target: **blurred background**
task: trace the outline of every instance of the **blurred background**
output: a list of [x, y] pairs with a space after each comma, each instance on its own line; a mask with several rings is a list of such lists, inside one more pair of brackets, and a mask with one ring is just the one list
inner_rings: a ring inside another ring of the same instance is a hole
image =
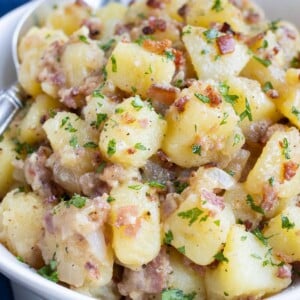
[[0, 0], [0, 17], [11, 10], [29, 1], [23, 0], [9, 0], [11, 1], [4, 0]]

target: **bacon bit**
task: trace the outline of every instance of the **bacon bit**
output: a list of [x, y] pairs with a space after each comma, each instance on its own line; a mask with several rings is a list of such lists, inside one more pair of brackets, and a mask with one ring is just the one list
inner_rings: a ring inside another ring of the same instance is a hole
[[160, 18], [157, 18], [153, 16], [150, 16], [148, 20], [149, 22], [149, 26], [155, 30], [155, 31], [157, 30], [162, 32], [166, 31], [167, 27], [167, 24], [165, 20]]
[[122, 121], [126, 124], [131, 124], [135, 122], [136, 120], [134, 117], [127, 112], [126, 113], [121, 115]]
[[246, 22], [249, 24], [254, 24], [259, 22], [261, 18], [261, 17], [258, 13], [251, 10], [249, 10], [245, 18]]
[[170, 40], [166, 39], [159, 41], [155, 41], [148, 39], [146, 40], [144, 40], [142, 46], [144, 48], [148, 51], [158, 54], [163, 54], [166, 49], [171, 48], [172, 44], [172, 43]]
[[290, 180], [295, 176], [297, 171], [300, 165], [292, 161], [287, 161], [289, 162], [285, 162], [283, 166], [284, 170], [283, 172], [284, 176], [284, 179], [289, 181]]
[[85, 267], [86, 271], [87, 269], [89, 273], [90, 273], [91, 277], [98, 279], [100, 274], [99, 275], [99, 271], [96, 265], [95, 265], [90, 262], [86, 262]]
[[222, 103], [222, 98], [210, 85], [205, 88], [205, 94], [210, 100], [210, 106], [215, 107]]
[[128, 148], [130, 149], [127, 149], [127, 153], [131, 155], [135, 153], [136, 151], [136, 150], [132, 148]]
[[53, 234], [55, 233], [55, 228], [53, 222], [53, 216], [51, 212], [47, 212], [45, 215], [44, 220], [45, 225], [45, 229], [46, 229], [48, 233]]
[[277, 99], [279, 97], [279, 93], [278, 91], [274, 89], [269, 89], [271, 90], [267, 91], [266, 95], [269, 97], [273, 99]]
[[171, 169], [174, 165], [171, 161], [169, 157], [161, 150], [158, 150], [157, 152], [157, 156], [163, 164], [163, 166], [167, 169]]
[[170, 105], [175, 101], [179, 94], [180, 90], [177, 88], [171, 85], [163, 84], [152, 84], [147, 93], [148, 97], [155, 100], [160, 102], [166, 105]]
[[134, 26], [134, 24], [132, 23], [129, 23], [125, 24], [116, 24], [114, 33], [117, 35], [121, 35], [125, 33], [129, 33]]
[[296, 31], [293, 31], [290, 29], [286, 27], [282, 27], [285, 33], [289, 39], [295, 40], [297, 36], [295, 32]]
[[231, 34], [228, 34], [221, 36], [217, 38], [216, 42], [220, 51], [220, 52], [222, 55], [234, 52], [235, 48], [235, 41], [232, 35]]
[[235, 33], [231, 27], [230, 24], [229, 24], [226, 22], [224, 22], [222, 26], [219, 30], [220, 32], [228, 34], [232, 34], [234, 35]]
[[83, 25], [85, 25], [89, 30], [89, 36], [91, 39], [95, 39], [101, 32], [101, 23], [99, 19], [92, 18], [94, 19], [87, 19], [83, 21]]
[[245, 227], [246, 231], [248, 231], [252, 230], [253, 224], [251, 221], [247, 220], [246, 219], [243, 223]]
[[177, 12], [179, 16], [181, 16], [182, 18], [186, 18], [185, 17], [187, 13], [188, 6], [189, 5], [185, 4], [179, 8]]
[[151, 34], [155, 33], [155, 29], [149, 26], [145, 26], [142, 30], [143, 34], [147, 35], [151, 35]]
[[174, 105], [177, 109], [179, 113], [182, 112], [184, 112], [185, 108], [185, 104], [189, 101], [189, 97], [188, 96], [184, 96], [180, 98], [175, 101]]
[[223, 210], [225, 207], [224, 201], [224, 197], [217, 196], [217, 195], [210, 191], [204, 188], [202, 188], [201, 193], [202, 198], [211, 204], [215, 206], [221, 210]]
[[152, 8], [161, 9], [162, 7], [162, 2], [159, 0], [147, 0], [146, 5]]
[[143, 119], [139, 119], [138, 122], [142, 129], [143, 127], [144, 129], [148, 127], [149, 125], [149, 119], [145, 119], [147, 118]]
[[259, 41], [263, 39], [265, 35], [262, 31], [261, 33], [258, 34], [253, 37], [250, 37], [252, 38], [246, 40], [246, 43], [248, 47], [250, 47], [257, 43]]
[[174, 56], [175, 57], [174, 62], [177, 68], [178, 68], [183, 65], [185, 65], [185, 59], [182, 51], [172, 48], [172, 52]]
[[269, 184], [265, 184], [263, 187], [263, 199], [261, 203], [261, 207], [264, 211], [268, 212], [273, 210], [278, 204], [278, 200], [277, 193], [276, 189]]
[[284, 265], [279, 267], [277, 273], [277, 277], [282, 279], [287, 278], [291, 278], [292, 273], [291, 272], [291, 266], [289, 265]]

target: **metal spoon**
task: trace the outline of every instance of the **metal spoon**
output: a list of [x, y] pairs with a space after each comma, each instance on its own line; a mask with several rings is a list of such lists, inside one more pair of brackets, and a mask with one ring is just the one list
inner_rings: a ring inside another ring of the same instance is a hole
[[[20, 40], [32, 26], [39, 24], [51, 11], [55, 5], [61, 5], [67, 3], [74, 2], [74, 0], [39, 0], [34, 3], [26, 14], [22, 18], [18, 23], [13, 35], [12, 44], [12, 52], [13, 56], [14, 66], [17, 72], [19, 68], [18, 45]], [[3, 92], [0, 91], [0, 136], [8, 126], [19, 109], [23, 107], [22, 99], [24, 99], [25, 94], [18, 81], [9, 88]], [[100, 0], [84, 0], [92, 9], [96, 9], [104, 5], [110, 1]]]

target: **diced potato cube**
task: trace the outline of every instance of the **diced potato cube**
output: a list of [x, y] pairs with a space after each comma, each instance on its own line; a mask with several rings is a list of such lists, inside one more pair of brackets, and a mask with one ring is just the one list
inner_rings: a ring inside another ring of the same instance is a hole
[[[244, 230], [243, 226], [235, 225], [230, 230], [223, 254], [224, 259], [221, 261], [216, 269], [210, 269], [206, 272], [205, 279], [207, 295], [210, 300], [233, 299], [237, 299], [253, 297], [260, 297], [278, 292], [287, 287], [291, 282], [291, 277], [281, 278], [278, 275], [280, 265], [280, 261], [274, 257], [267, 246], [266, 246], [251, 233]], [[289, 268], [289, 266], [284, 267]]]
[[50, 114], [52, 110], [61, 106], [58, 101], [46, 95], [42, 94], [38, 96], [30, 107], [27, 113], [21, 123], [20, 128], [20, 141], [25, 142], [30, 144], [35, 143], [41, 141], [45, 138], [45, 133], [42, 127], [42, 119]]
[[16, 154], [14, 150], [15, 146], [12, 141], [5, 137], [1, 137], [4, 138], [0, 142], [0, 196], [0, 200], [5, 195], [10, 188], [11, 185], [13, 181], [13, 172], [14, 168], [11, 162], [15, 159], [16, 155]]
[[300, 208], [296, 206], [289, 206], [278, 215], [269, 221], [264, 231], [264, 235], [271, 238], [268, 239], [270, 245], [278, 256], [284, 258], [285, 261], [291, 262], [300, 261], [300, 240], [299, 236], [300, 228]]
[[44, 217], [44, 210], [43, 200], [33, 193], [26, 193], [20, 192], [16, 189], [7, 194], [0, 205], [0, 242], [4, 243], [12, 253], [22, 258], [25, 262], [34, 267], [40, 267], [42, 263], [42, 259], [40, 251], [37, 245], [43, 233], [43, 226], [42, 222]]
[[160, 227], [159, 206], [159, 202], [152, 198], [156, 195], [151, 194], [149, 186], [136, 181], [129, 181], [117, 187], [113, 188], [110, 194], [111, 200], [111, 214], [110, 221], [112, 226], [113, 236], [113, 248], [117, 257], [120, 262], [129, 268], [134, 269], [138, 268], [154, 259], [158, 254], [160, 250], [161, 236]]
[[221, 250], [223, 243], [227, 240], [227, 235], [232, 224], [236, 221], [230, 207], [226, 205], [223, 209], [217, 209], [212, 214], [209, 205], [209, 199], [207, 199], [207, 195], [199, 195], [199, 191], [198, 194], [190, 193], [183, 203], [179, 207], [165, 222], [164, 227], [165, 232], [172, 232], [173, 240], [169, 243], [195, 263], [201, 265], [208, 265], [214, 261], [214, 255]]
[[257, 135], [258, 130], [255, 130], [257, 126], [266, 129], [268, 125], [276, 122], [281, 118], [281, 114], [277, 110], [275, 105], [262, 91], [260, 86], [258, 82], [250, 79], [239, 77], [230, 77], [226, 80], [226, 84], [230, 87], [229, 93], [239, 97], [233, 102], [234, 109], [241, 119], [240, 125], [246, 138], [254, 141], [258, 141], [261, 136]]
[[201, 27], [195, 27], [188, 25], [183, 30], [183, 40], [191, 59], [196, 72], [199, 79], [223, 79], [232, 76], [237, 76], [248, 62], [250, 57], [246, 46], [234, 39], [234, 51], [226, 54], [220, 54], [215, 37], [223, 35], [215, 29], [208, 29]]
[[115, 112], [106, 122], [100, 136], [99, 146], [103, 156], [107, 159], [115, 163], [119, 163], [126, 166], [140, 167], [144, 165], [149, 157], [153, 155], [160, 148], [165, 131], [166, 123], [154, 110], [150, 104], [146, 102], [143, 102], [139, 96], [135, 96], [124, 101], [115, 108]]
[[[236, 155], [244, 143], [244, 137], [238, 125], [239, 119], [235, 113], [231, 105], [225, 102], [217, 89], [211, 83], [198, 81], [194, 83], [191, 87], [182, 91], [178, 99], [174, 102], [166, 113], [167, 131], [162, 148], [172, 161], [180, 166], [189, 168], [212, 162], [217, 163], [222, 166], [226, 166], [231, 159]], [[218, 105], [212, 103], [216, 100], [220, 100]]]
[[170, 83], [175, 71], [175, 63], [164, 56], [147, 51], [137, 44], [119, 42], [113, 51], [108, 61], [106, 68], [107, 74], [107, 78], [113, 82], [115, 86], [126, 92], [131, 93], [134, 88], [137, 94], [141, 95], [143, 97], [147, 97], [147, 92], [150, 86], [155, 83]]
[[271, 185], [275, 189], [276, 193], [279, 198], [290, 198], [296, 195], [300, 192], [300, 187], [299, 183], [300, 177], [300, 169], [298, 168], [300, 163], [300, 150], [299, 146], [300, 142], [300, 138], [299, 131], [295, 128], [291, 128], [283, 132], [276, 131], [271, 137], [264, 148], [254, 167], [250, 172], [247, 178], [245, 187], [248, 192], [262, 195], [264, 190], [264, 185]]
[[221, 0], [219, 6], [215, 5], [217, 1], [211, 0], [189, 0], [186, 18], [187, 24], [196, 26], [200, 26], [209, 28], [212, 23], [225, 23], [223, 22], [229, 23], [234, 30], [238, 32], [243, 32], [247, 31], [247, 27], [243, 21], [243, 17], [241, 11], [231, 3], [226, 0]]

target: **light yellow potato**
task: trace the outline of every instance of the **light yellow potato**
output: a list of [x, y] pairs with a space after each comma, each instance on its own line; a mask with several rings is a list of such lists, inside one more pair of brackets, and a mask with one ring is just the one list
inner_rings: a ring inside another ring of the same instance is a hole
[[[226, 84], [230, 87], [229, 90], [230, 94], [238, 96], [238, 98], [233, 105], [234, 109], [241, 119], [240, 125], [246, 138], [256, 142], [261, 137], [257, 135], [255, 128], [261, 126], [265, 128], [269, 124], [275, 123], [281, 118], [281, 114], [277, 110], [275, 105], [262, 91], [260, 86], [258, 82], [256, 81], [241, 77], [230, 77], [226, 80]], [[243, 112], [245, 112], [247, 108], [247, 103], [250, 110], [249, 115], [243, 116]]]
[[109, 2], [106, 6], [105, 6], [100, 9], [96, 12], [96, 16], [100, 19], [102, 25], [101, 34], [101, 39], [103, 40], [107, 40], [114, 36], [115, 32], [115, 26], [118, 24], [122, 24], [124, 21], [127, 8], [126, 6], [120, 3]]
[[36, 97], [35, 102], [33, 102], [24, 118], [21, 122], [20, 129], [20, 134], [19, 138], [21, 142], [25, 142], [31, 144], [41, 141], [45, 138], [45, 133], [42, 128], [42, 124], [41, 119], [42, 121], [43, 116], [48, 116], [51, 110], [61, 107], [60, 103], [56, 100], [46, 95], [42, 94]]
[[20, 83], [27, 93], [33, 96], [36, 96], [41, 93], [41, 86], [38, 80], [38, 76], [41, 70], [40, 61], [44, 51], [49, 45], [55, 41], [66, 41], [67, 38], [62, 31], [45, 28], [41, 28], [33, 27], [28, 32], [23, 38], [20, 43], [18, 50], [19, 55], [21, 64], [18, 73], [18, 78]]
[[113, 51], [106, 66], [107, 78], [113, 82], [115, 86], [126, 92], [131, 93], [133, 88], [137, 90], [135, 92], [143, 97], [147, 97], [147, 91], [152, 84], [157, 83], [163, 84], [164, 83], [170, 83], [175, 71], [175, 66], [173, 61], [168, 59], [164, 56], [147, 51], [137, 44], [119, 42]]
[[46, 21], [46, 26], [50, 28], [58, 29], [63, 30], [65, 34], [70, 35], [81, 27], [84, 20], [89, 19], [91, 14], [91, 10], [88, 6], [82, 5], [78, 3], [72, 3], [62, 6], [58, 7], [54, 7], [53, 11], [47, 16]]
[[270, 247], [266, 246], [251, 233], [246, 231], [243, 226], [235, 225], [230, 230], [223, 254], [228, 261], [222, 261], [217, 268], [207, 270], [205, 277], [205, 282], [208, 299], [212, 300], [227, 299], [238, 299], [250, 297], [260, 297], [278, 292], [287, 287], [291, 282], [291, 278], [280, 278], [277, 276], [279, 267], [275, 265], [281, 264], [270, 251]]
[[15, 146], [12, 141], [5, 137], [2, 137], [2, 139], [0, 142], [0, 199], [5, 196], [5, 195], [8, 191], [13, 181], [13, 174], [14, 168], [12, 164], [12, 162], [15, 158], [16, 157]]
[[300, 224], [300, 208], [296, 206], [289, 206], [278, 215], [269, 221], [266, 228], [264, 230], [264, 235], [271, 238], [268, 239], [270, 245], [273, 249], [275, 253], [289, 262], [294, 262], [300, 260], [300, 240], [299, 236]]
[[43, 224], [45, 228], [44, 234], [39, 243], [39, 246], [46, 264], [53, 259], [57, 262], [57, 273], [59, 281], [67, 283], [76, 288], [84, 287], [87, 288], [94, 288], [106, 285], [111, 281], [113, 268], [113, 253], [110, 241], [109, 234], [106, 230], [104, 223], [108, 216], [109, 205], [104, 198], [98, 197], [93, 199], [83, 198], [76, 194], [75, 197], [83, 199], [83, 205], [76, 206], [64, 201], [55, 206], [50, 212], [48, 210]]
[[213, 0], [189, 0], [186, 18], [187, 24], [195, 26], [200, 26], [204, 27], [209, 28], [213, 22], [222, 23], [226, 22], [230, 24], [233, 29], [238, 32], [247, 32], [247, 28], [243, 20], [242, 14], [240, 10], [232, 4], [226, 0], [222, 0], [220, 3], [220, 10], [219, 10], [213, 6], [217, 2]]
[[0, 205], [0, 242], [7, 246], [8, 249], [17, 256], [20, 256], [25, 262], [34, 267], [40, 267], [42, 263], [41, 253], [37, 246], [39, 240], [43, 233], [43, 226], [42, 222], [44, 217], [44, 207], [43, 200], [34, 193], [26, 193], [20, 192], [16, 189], [7, 194]]
[[[232, 224], [236, 221], [230, 207], [226, 205], [224, 209], [219, 209], [210, 203], [203, 195], [199, 195], [200, 190], [198, 194], [194, 193], [190, 193], [183, 203], [172, 214], [165, 222], [164, 227], [165, 232], [171, 231], [174, 237], [171, 244], [191, 260], [197, 264], [202, 265], [208, 265], [214, 261], [214, 255], [221, 250], [223, 244], [226, 240], [228, 232]], [[212, 214], [211, 209], [216, 209]], [[191, 216], [188, 218], [184, 216]]]
[[140, 167], [146, 164], [147, 159], [155, 153], [160, 148], [165, 131], [166, 123], [154, 110], [150, 104], [146, 102], [143, 102], [139, 96], [129, 98], [115, 107], [115, 113], [106, 122], [100, 136], [99, 146], [102, 154], [105, 158], [115, 163], [119, 163], [125, 166], [129, 166]]
[[284, 178], [284, 163], [294, 163], [299, 165], [300, 161], [300, 150], [299, 146], [300, 142], [300, 138], [299, 131], [295, 128], [292, 127], [285, 131], [280, 132], [278, 131], [274, 133], [264, 148], [254, 167], [250, 172], [247, 178], [245, 187], [248, 192], [262, 195], [265, 184], [269, 185], [270, 178], [273, 178], [274, 183], [273, 184], [275, 190], [279, 198], [290, 198], [296, 195], [300, 192], [299, 179], [300, 181], [300, 168], [297, 169], [294, 176], [289, 180]]
[[[209, 32], [208, 29], [201, 27], [196, 27], [188, 25], [183, 30], [183, 40], [186, 48], [191, 58], [192, 63], [199, 79], [223, 79], [232, 76], [237, 76], [248, 62], [250, 57], [246, 46], [235, 39], [235, 49], [233, 52], [221, 55], [216, 42], [216, 39], [207, 39], [205, 35]], [[217, 34], [221, 36], [223, 34], [219, 33]]]
[[204, 278], [197, 272], [190, 267], [185, 264], [183, 256], [179, 254], [176, 250], [169, 249], [169, 254], [170, 264], [172, 271], [168, 277], [168, 289], [177, 289], [181, 290], [186, 294], [195, 294], [194, 300], [206, 300], [206, 294], [204, 284]]
[[151, 261], [157, 256], [160, 250], [161, 238], [160, 226], [159, 207], [158, 201], [151, 199], [151, 192], [149, 186], [137, 181], [129, 181], [112, 189], [110, 196], [112, 196], [110, 222], [112, 226], [113, 238], [113, 249], [118, 260], [127, 267], [134, 270]]
[[[75, 114], [67, 112], [58, 112], [54, 118], [50, 118], [44, 123], [43, 128], [45, 131], [48, 139], [55, 153], [59, 155], [61, 163], [64, 167], [78, 171], [76, 173], [82, 174], [91, 171], [93, 168], [93, 156], [97, 147], [97, 140], [92, 128]], [[88, 147], [89, 143], [92, 143], [92, 147]]]
[[[167, 130], [162, 148], [172, 161], [182, 167], [193, 167], [202, 165], [211, 162], [217, 163], [222, 166], [226, 166], [231, 159], [236, 155], [244, 143], [244, 137], [238, 125], [239, 118], [235, 113], [231, 105], [222, 100], [222, 103], [216, 106], [210, 105], [210, 103], [204, 103], [195, 96], [207, 95], [207, 91], [212, 89], [212, 94], [217, 97], [221, 97], [219, 91], [209, 82], [203, 82], [199, 81], [194, 83], [191, 87], [182, 91], [179, 97], [169, 109], [166, 114]], [[184, 109], [178, 109], [178, 104], [183, 99], [189, 100], [184, 105]]]

